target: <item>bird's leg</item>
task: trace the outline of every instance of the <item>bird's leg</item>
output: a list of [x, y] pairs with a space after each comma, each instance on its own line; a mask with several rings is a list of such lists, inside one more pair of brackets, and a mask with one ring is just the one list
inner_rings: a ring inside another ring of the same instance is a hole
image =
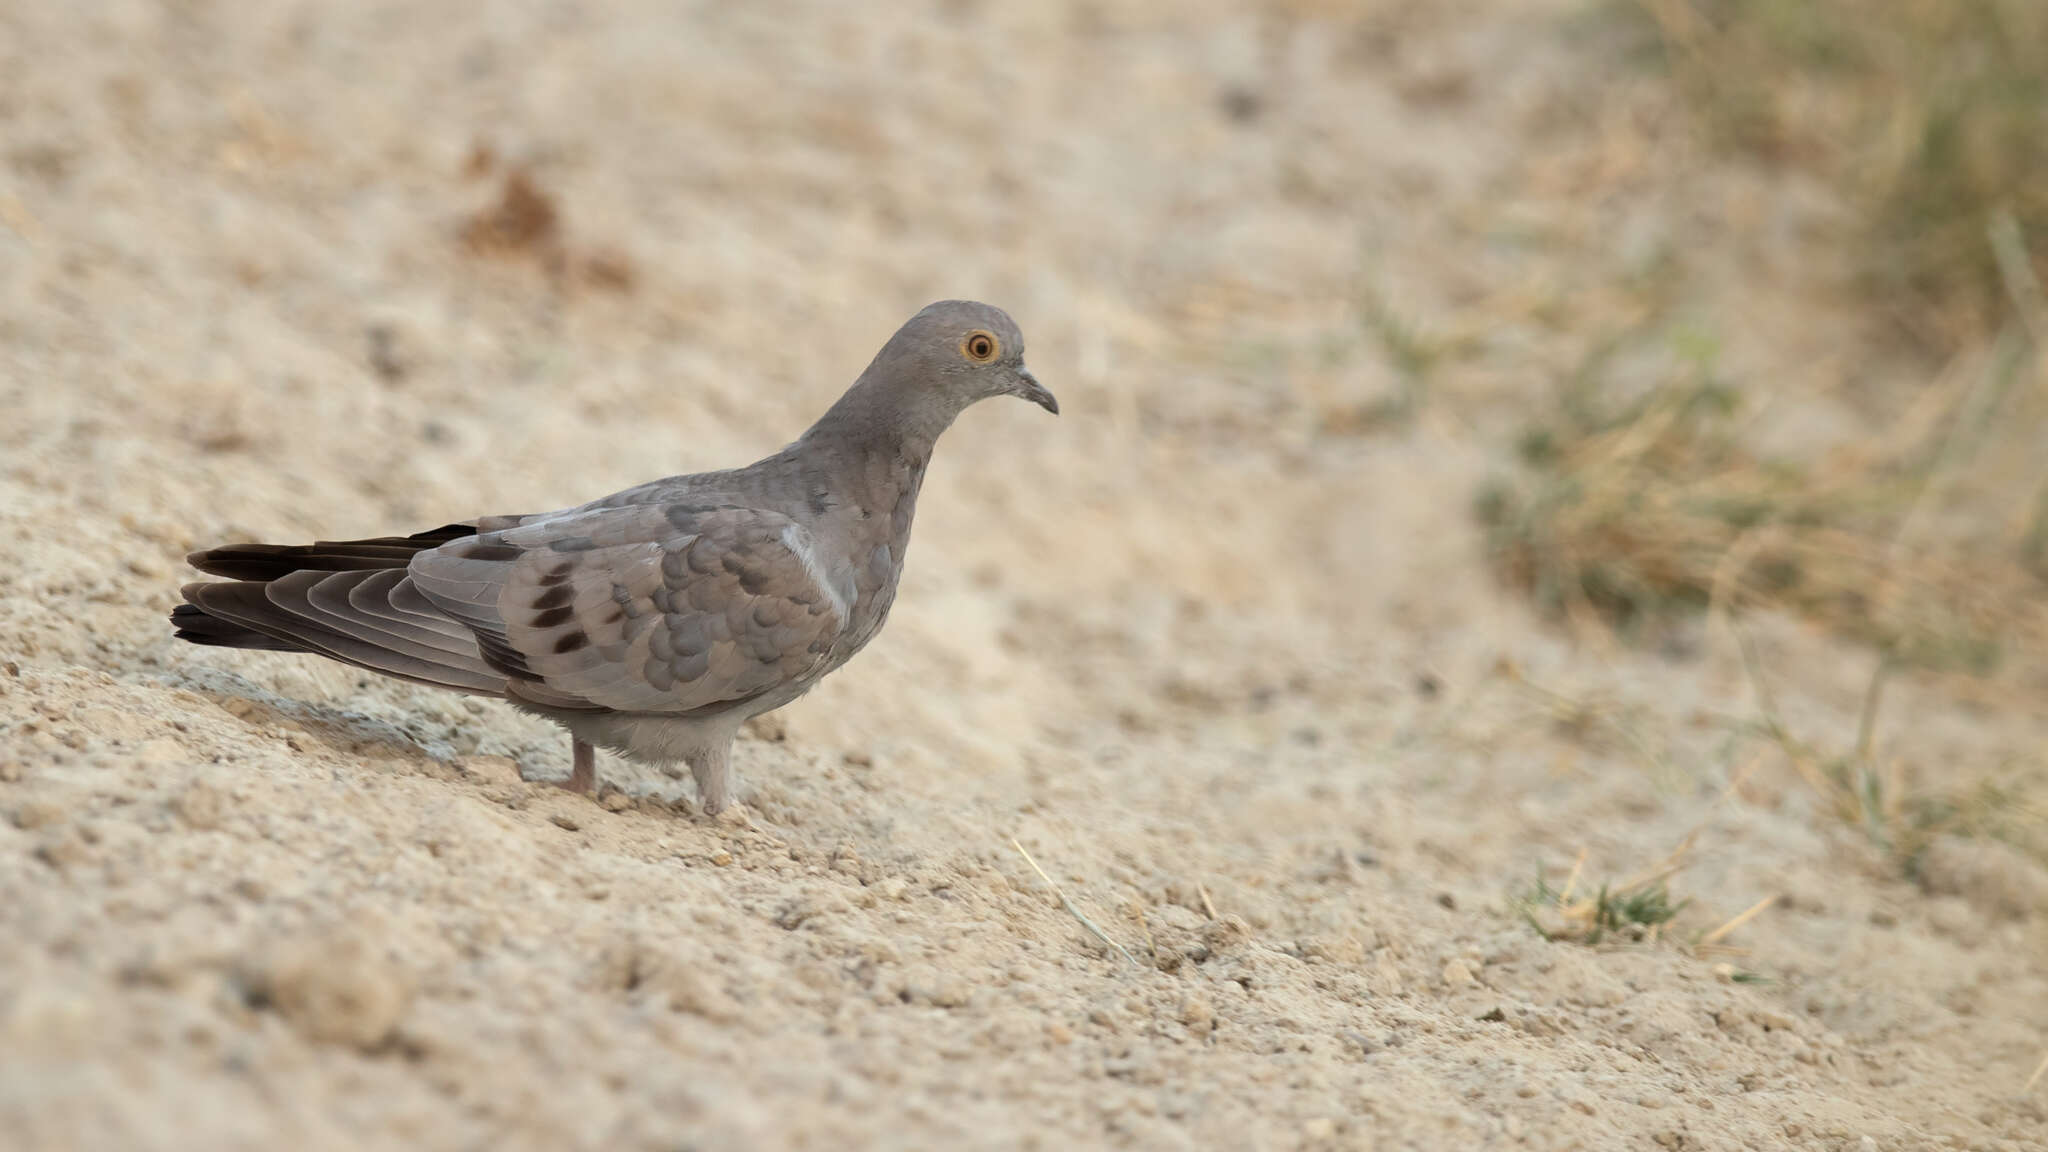
[[698, 791], [703, 813], [708, 816], [715, 816], [726, 808], [730, 801], [730, 745], [728, 741], [698, 751], [687, 757]]
[[572, 772], [562, 786], [569, 791], [581, 794], [590, 794], [595, 788], [595, 754], [593, 745], [580, 739], [572, 739], [572, 751], [573, 761]]

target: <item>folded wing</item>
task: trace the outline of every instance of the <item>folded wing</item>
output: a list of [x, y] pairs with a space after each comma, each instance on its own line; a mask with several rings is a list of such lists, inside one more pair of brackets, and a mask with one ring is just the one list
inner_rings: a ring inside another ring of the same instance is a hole
[[485, 663], [506, 678], [506, 695], [541, 706], [677, 714], [727, 707], [800, 681], [828, 660], [845, 624], [853, 594], [850, 577], [835, 578], [817, 561], [815, 543], [802, 525], [781, 514], [727, 504], [665, 503], [582, 509], [448, 542], [411, 559], [409, 581], [432, 605], [473, 633]]

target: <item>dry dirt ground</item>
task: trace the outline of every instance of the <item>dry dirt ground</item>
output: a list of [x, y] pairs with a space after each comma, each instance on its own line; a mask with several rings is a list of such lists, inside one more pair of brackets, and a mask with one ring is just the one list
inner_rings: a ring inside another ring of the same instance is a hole
[[[1657, 79], [1618, 66], [1583, 3], [1032, 4], [286, 3], [104, 1], [0, 6], [0, 1144], [8, 1148], [2048, 1148], [2048, 1086], [2022, 1087], [2048, 1044], [2048, 875], [1994, 841], [1940, 841], [1913, 879], [1740, 734], [1758, 706], [1730, 638], [1710, 627], [1653, 650], [1576, 642], [1489, 576], [1470, 504], [1517, 424], [1628, 302], [1629, 271], [1679, 250], [1733, 374], [1788, 380], [1843, 370], [1846, 323], [1802, 277], [1824, 196], [1686, 146]], [[752, 460], [802, 430], [912, 309], [954, 295], [1013, 310], [1064, 416], [997, 402], [972, 411], [940, 446], [894, 622], [867, 654], [739, 746], [740, 818], [705, 822], [680, 786], [603, 761], [621, 792], [598, 804], [531, 782], [567, 771], [567, 741], [541, 721], [301, 658], [185, 648], [166, 627], [188, 548], [234, 539], [369, 535], [573, 503], [655, 476]], [[1876, 738], [1920, 764], [2040, 767], [2041, 718], [1967, 682], [1902, 677], [1887, 695]], [[1658, 939], [1548, 943], [1516, 911], [1514, 893], [1584, 857], [1582, 885], [1653, 870], [1691, 837], [1673, 895], [1691, 901]], [[1850, 742], [1873, 657], [1792, 618], [1754, 621], [1782, 714], [1818, 741]], [[1360, 315], [1370, 297], [1457, 349], [1419, 397]], [[1855, 439], [1854, 414], [1816, 402], [1780, 435]], [[1708, 949], [1698, 937], [1769, 896], [1775, 903]]]

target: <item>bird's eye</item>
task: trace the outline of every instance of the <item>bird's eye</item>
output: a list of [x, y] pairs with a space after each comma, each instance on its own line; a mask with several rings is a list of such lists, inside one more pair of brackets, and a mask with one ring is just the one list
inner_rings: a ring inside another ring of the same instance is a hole
[[1000, 351], [1000, 344], [993, 335], [985, 331], [978, 330], [968, 334], [963, 340], [961, 346], [962, 354], [972, 362], [985, 363], [993, 361]]

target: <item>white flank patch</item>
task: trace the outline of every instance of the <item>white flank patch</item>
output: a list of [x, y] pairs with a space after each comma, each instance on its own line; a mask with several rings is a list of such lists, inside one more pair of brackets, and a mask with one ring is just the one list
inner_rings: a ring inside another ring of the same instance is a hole
[[843, 590], [834, 584], [816, 556], [810, 542], [809, 533], [796, 524], [789, 524], [781, 534], [781, 540], [790, 551], [799, 558], [812, 581], [829, 599], [842, 626], [849, 620], [849, 590]]

